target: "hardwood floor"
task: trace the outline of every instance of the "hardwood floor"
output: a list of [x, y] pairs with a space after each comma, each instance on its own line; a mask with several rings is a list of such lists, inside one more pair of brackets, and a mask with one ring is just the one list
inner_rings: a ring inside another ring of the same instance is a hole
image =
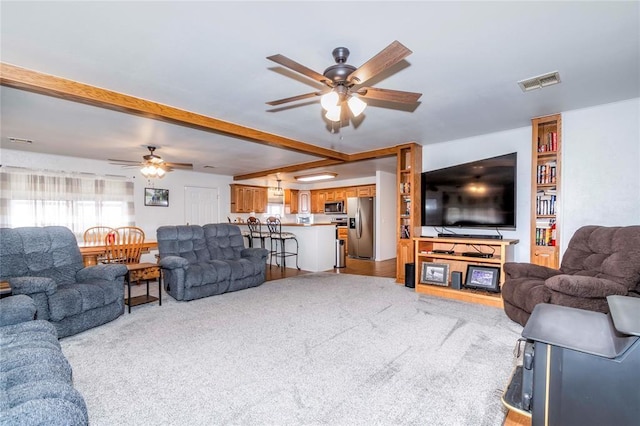
[[[348, 274], [372, 276], [395, 278], [396, 274], [396, 258], [378, 262], [369, 260], [354, 259], [346, 257], [346, 268], [334, 268], [325, 272], [333, 272], [337, 274]], [[271, 267], [267, 266], [267, 281], [311, 273], [308, 271], [299, 271], [294, 268], [279, 268], [274, 265]]]

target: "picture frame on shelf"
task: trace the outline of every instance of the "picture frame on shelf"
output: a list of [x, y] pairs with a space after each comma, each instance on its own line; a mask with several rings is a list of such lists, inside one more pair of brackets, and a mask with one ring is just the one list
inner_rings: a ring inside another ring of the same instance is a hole
[[500, 278], [500, 268], [491, 266], [469, 265], [467, 267], [464, 288], [485, 290], [496, 293], [500, 292], [499, 282]]
[[150, 206], [169, 207], [169, 189], [145, 188], [144, 201], [144, 206]]
[[424, 262], [421, 267], [420, 284], [430, 284], [442, 286], [448, 286], [449, 276], [449, 265], [445, 263], [440, 263]]

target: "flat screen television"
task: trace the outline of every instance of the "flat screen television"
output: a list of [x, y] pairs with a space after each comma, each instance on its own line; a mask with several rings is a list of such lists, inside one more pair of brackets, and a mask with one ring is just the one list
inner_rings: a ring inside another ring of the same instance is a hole
[[445, 227], [503, 229], [516, 229], [516, 178], [517, 152], [421, 173], [422, 205], [422, 226]]

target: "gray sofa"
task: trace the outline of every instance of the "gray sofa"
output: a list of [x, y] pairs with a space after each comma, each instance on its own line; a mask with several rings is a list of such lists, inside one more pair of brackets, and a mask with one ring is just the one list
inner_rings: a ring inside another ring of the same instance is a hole
[[60, 347], [55, 327], [47, 321], [33, 320], [36, 310], [35, 302], [26, 295], [17, 295], [0, 300], [0, 375], [2, 388], [0, 392], [0, 425], [88, 425], [87, 409], [83, 397], [72, 385], [72, 370]]
[[13, 294], [26, 294], [34, 300], [37, 310], [37, 319], [50, 321], [55, 327], [59, 338], [63, 338], [114, 320], [124, 313], [124, 277], [127, 272], [127, 266], [118, 264], [102, 264], [85, 268], [75, 236], [68, 228], [57, 226], [43, 227], [0, 228], [0, 279], [10, 283]]
[[178, 226], [163, 226], [157, 229], [157, 236], [160, 265], [163, 269], [165, 290], [176, 300], [191, 300], [257, 286], [266, 280], [266, 262], [268, 251], [262, 248], [245, 248], [242, 234], [238, 226], [230, 224], [208, 224], [203, 226], [194, 225]]

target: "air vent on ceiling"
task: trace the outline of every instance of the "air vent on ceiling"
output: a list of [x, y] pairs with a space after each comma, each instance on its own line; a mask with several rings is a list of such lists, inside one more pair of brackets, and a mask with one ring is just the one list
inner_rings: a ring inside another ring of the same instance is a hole
[[519, 81], [518, 80], [518, 84], [524, 93], [525, 92], [541, 88], [560, 83], [559, 71], [549, 73], [534, 77]]
[[22, 138], [12, 137], [8, 137], [9, 141], [12, 143], [31, 144], [33, 143], [33, 140], [26, 139]]

